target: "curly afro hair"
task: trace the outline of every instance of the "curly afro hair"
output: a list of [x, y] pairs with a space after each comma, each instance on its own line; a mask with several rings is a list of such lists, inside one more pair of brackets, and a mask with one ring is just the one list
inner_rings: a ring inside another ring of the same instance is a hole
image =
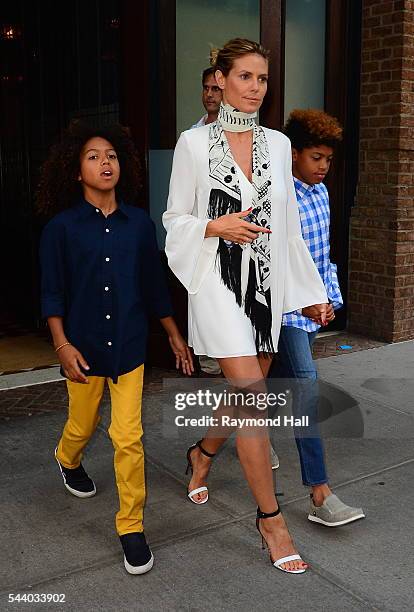
[[296, 109], [291, 112], [283, 129], [283, 131], [290, 140], [293, 148], [299, 151], [316, 146], [323, 145], [334, 148], [337, 143], [342, 140], [342, 128], [336, 118], [333, 117], [323, 111], [314, 109], [300, 110], [302, 109]]
[[73, 120], [65, 131], [60, 142], [51, 147], [50, 153], [41, 169], [40, 179], [36, 195], [36, 208], [39, 213], [47, 217], [71, 206], [82, 196], [82, 188], [78, 178], [80, 167], [80, 154], [86, 142], [93, 137], [102, 137], [112, 144], [116, 152], [120, 166], [120, 178], [116, 188], [116, 197], [124, 200], [131, 204], [135, 204], [138, 193], [141, 187], [141, 167], [138, 154], [136, 150], [128, 128], [117, 124], [101, 127], [95, 127], [78, 120]]

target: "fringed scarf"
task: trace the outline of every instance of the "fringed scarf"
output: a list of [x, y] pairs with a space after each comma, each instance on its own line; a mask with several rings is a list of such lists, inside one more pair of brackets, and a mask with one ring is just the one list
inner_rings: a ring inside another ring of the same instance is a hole
[[[243, 113], [228, 105], [221, 105], [218, 120], [209, 127], [209, 172], [211, 189], [209, 198], [208, 217], [214, 219], [226, 214], [234, 213], [252, 207], [248, 221], [269, 229], [271, 225], [271, 173], [269, 152], [263, 129], [255, 124], [254, 119], [256, 115]], [[237, 304], [244, 309], [255, 330], [257, 351], [274, 352], [271, 333], [272, 321], [270, 288], [271, 274], [270, 233], [259, 233], [257, 238], [250, 244], [241, 245], [220, 239], [217, 254], [222, 280], [226, 287], [234, 293]], [[236, 166], [224, 131], [245, 131], [253, 129], [252, 174], [253, 197], [251, 202], [242, 202]], [[244, 249], [249, 249], [248, 275], [242, 279], [242, 262]]]

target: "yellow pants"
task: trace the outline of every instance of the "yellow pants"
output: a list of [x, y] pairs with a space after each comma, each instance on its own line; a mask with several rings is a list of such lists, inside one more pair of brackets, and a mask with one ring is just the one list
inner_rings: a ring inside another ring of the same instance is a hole
[[114, 468], [119, 497], [120, 508], [116, 516], [116, 528], [119, 535], [143, 531], [143, 509], [145, 498], [144, 451], [141, 439], [143, 432], [141, 420], [141, 410], [144, 364], [129, 373], [119, 376], [117, 385], [110, 378], [89, 376], [89, 385], [67, 381], [69, 400], [69, 413], [57, 451], [57, 457], [63, 466], [70, 469], [78, 467], [81, 461], [83, 451], [100, 421], [99, 407], [104, 391], [105, 381], [108, 382], [111, 399], [111, 423], [108, 431], [114, 447]]

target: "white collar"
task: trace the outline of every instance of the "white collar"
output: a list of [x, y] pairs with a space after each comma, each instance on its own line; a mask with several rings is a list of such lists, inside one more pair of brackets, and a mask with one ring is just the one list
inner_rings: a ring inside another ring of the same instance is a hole
[[244, 132], [253, 129], [255, 125], [255, 119], [257, 115], [257, 112], [251, 113], [246, 113], [239, 111], [230, 105], [221, 104], [219, 110], [218, 121], [224, 130], [232, 132]]

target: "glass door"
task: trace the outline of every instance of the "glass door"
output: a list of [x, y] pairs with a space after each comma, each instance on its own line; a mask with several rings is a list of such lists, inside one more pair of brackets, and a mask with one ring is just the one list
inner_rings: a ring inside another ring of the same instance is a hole
[[[165, 233], [160, 219], [166, 207], [173, 152], [177, 140], [181, 132], [191, 127], [205, 112], [201, 101], [202, 87], [201, 78], [203, 70], [209, 66], [210, 48], [219, 47], [232, 37], [243, 37], [255, 40], [260, 40], [260, 0], [177, 0], [175, 4], [175, 49], [170, 49], [170, 53], [175, 53], [175, 65], [170, 67], [170, 73], [175, 72], [175, 99], [160, 99], [164, 83], [158, 82], [158, 92], [153, 88], [152, 96], [153, 102], [150, 106], [150, 118], [151, 132], [149, 152], [149, 208], [150, 214], [157, 227], [157, 236], [160, 248], [164, 249]], [[162, 142], [162, 137], [157, 130], [157, 113], [167, 112], [170, 119], [175, 125], [175, 139], [170, 137], [170, 142]], [[162, 48], [163, 42], [159, 31], [154, 33], [158, 46]], [[174, 118], [170, 111], [175, 108]], [[160, 24], [160, 16], [156, 23]], [[159, 47], [157, 51], [162, 52]]]
[[325, 43], [326, 21], [326, 0], [286, 0], [285, 43], [285, 88], [284, 111], [285, 119], [294, 108], [309, 108], [324, 109], [325, 75]]

